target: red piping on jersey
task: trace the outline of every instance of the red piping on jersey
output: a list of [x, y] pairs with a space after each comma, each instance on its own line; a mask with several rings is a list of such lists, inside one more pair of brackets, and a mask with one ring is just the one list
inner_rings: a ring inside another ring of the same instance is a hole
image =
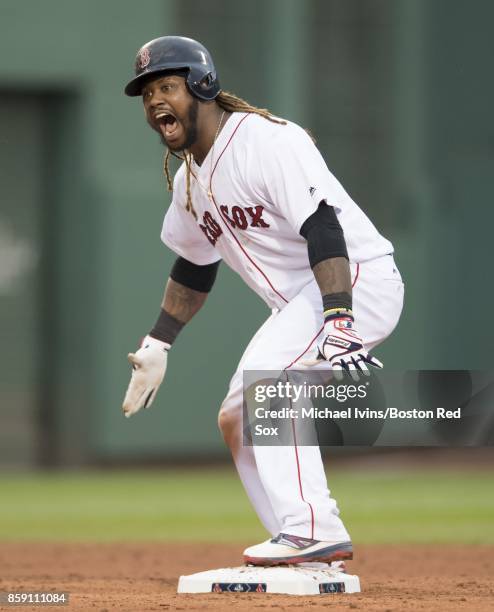
[[299, 483], [300, 495], [302, 499], [309, 507], [311, 515], [311, 532], [310, 539], [314, 539], [314, 528], [315, 520], [314, 511], [311, 503], [305, 500], [303, 493], [301, 475], [297, 444], [294, 423], [294, 419], [292, 419], [292, 427], [294, 442], [294, 448], [297, 467], [298, 483]]
[[[302, 483], [300, 465], [297, 444], [294, 419], [291, 419], [294, 444], [295, 457], [296, 461], [298, 482], [300, 494], [302, 501], [308, 505], [310, 510], [311, 518], [311, 530], [310, 539], [314, 539], [314, 529], [315, 519], [313, 507], [311, 503], [307, 501], [304, 497]], [[292, 402], [290, 397], [290, 409], [292, 406]]]
[[[301, 472], [298, 451], [295, 429], [294, 419], [292, 419], [292, 429], [294, 444], [294, 448], [299, 488], [301, 498], [309, 507], [311, 515], [311, 534], [310, 539], [314, 539], [314, 528], [315, 520], [314, 511], [312, 505], [304, 498], [302, 484]], [[285, 369], [285, 371], [297, 362], [311, 347], [324, 328], [323, 325], [318, 332], [310, 342], [306, 349], [294, 360]], [[356, 274], [352, 284], [352, 290], [355, 285], [359, 276], [359, 263], [356, 264]], [[290, 397], [290, 408], [292, 403]]]
[[324, 326], [322, 326], [315, 336], [312, 339], [309, 344], [304, 351], [289, 364], [285, 369], [289, 369], [290, 368], [309, 351], [313, 344], [324, 329]]
[[[324, 329], [324, 324], [312, 339], [309, 344], [301, 354], [292, 361], [289, 365], [284, 368], [285, 370], [290, 368], [298, 361], [309, 351], [313, 344]], [[359, 270], [360, 266], [358, 262], [356, 265], [356, 272], [355, 277], [352, 283], [352, 289], [353, 289], [358, 279], [359, 275]]]
[[264, 278], [272, 290], [286, 303], [289, 301], [275, 288], [266, 274], [252, 258], [243, 247], [227, 221], [224, 217], [224, 213], [219, 208], [216, 202], [212, 189], [212, 179], [217, 166], [220, 160], [241, 124], [250, 114], [246, 114], [238, 123], [215, 163], [210, 176], [209, 189], [212, 196], [213, 202], [218, 214], [240, 249], [251, 263], [260, 273]]

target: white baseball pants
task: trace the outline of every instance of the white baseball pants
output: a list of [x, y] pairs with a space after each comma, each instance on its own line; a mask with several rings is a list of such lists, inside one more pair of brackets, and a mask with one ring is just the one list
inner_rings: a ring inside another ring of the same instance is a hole
[[[247, 347], [231, 380], [228, 393], [221, 407], [219, 418], [220, 427], [232, 452], [236, 467], [249, 498], [265, 528], [274, 536], [281, 532], [302, 537], [332, 542], [345, 541], [351, 539], [339, 516], [339, 509], [328, 488], [319, 446], [243, 446], [242, 431], [242, 370], [303, 369], [299, 361], [314, 359], [317, 351], [317, 342], [321, 339], [323, 322], [321, 294], [315, 280], [308, 285], [280, 311], [275, 311], [260, 328]], [[351, 265], [353, 284], [353, 307], [356, 328], [367, 349], [371, 349], [384, 340], [397, 325], [403, 306], [404, 287], [392, 256], [388, 255], [368, 262]]]

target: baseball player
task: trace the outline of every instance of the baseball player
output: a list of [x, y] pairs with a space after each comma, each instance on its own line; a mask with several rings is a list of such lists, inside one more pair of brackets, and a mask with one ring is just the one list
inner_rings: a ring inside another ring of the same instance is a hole
[[[244, 562], [258, 565], [282, 565], [308, 561], [331, 562], [352, 558], [352, 543], [328, 489], [319, 447], [309, 446], [253, 446], [242, 445], [242, 370], [297, 370], [312, 360], [323, 360], [326, 369], [345, 370], [355, 377], [368, 372], [368, 366], [383, 367], [368, 351], [386, 338], [397, 324], [403, 305], [403, 284], [393, 259], [393, 245], [385, 239], [332, 175], [310, 136], [296, 124], [278, 118], [221, 89], [211, 55], [200, 43], [184, 37], [167, 36], [150, 41], [138, 51], [134, 77], [125, 88], [126, 95], [142, 97], [146, 120], [166, 146], [165, 171], [174, 196], [164, 219], [161, 240], [178, 255], [168, 279], [158, 319], [136, 352], [128, 355], [134, 371], [122, 407], [127, 418], [152, 403], [165, 374], [168, 355], [181, 329], [200, 310], [213, 286], [221, 259], [236, 272], [265, 302], [272, 312], [245, 350], [219, 412], [219, 425], [249, 498], [272, 539], [244, 550]], [[184, 161], [171, 183], [167, 162], [171, 154]]]

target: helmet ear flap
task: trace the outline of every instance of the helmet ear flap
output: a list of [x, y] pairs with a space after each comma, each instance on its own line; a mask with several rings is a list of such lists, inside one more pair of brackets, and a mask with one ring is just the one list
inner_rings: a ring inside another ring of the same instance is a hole
[[208, 72], [201, 80], [199, 83], [199, 87], [202, 89], [206, 90], [206, 91], [210, 89], [215, 79], [215, 78], [212, 73], [213, 72]]
[[187, 80], [188, 87], [193, 95], [203, 100], [213, 100], [218, 94], [220, 90], [219, 83], [215, 71], [210, 71], [205, 74], [191, 67]]

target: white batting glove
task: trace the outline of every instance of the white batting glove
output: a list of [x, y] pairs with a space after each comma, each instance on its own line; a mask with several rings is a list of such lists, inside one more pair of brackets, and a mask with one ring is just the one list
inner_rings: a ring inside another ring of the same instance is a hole
[[367, 364], [381, 369], [384, 365], [376, 358], [370, 355], [364, 346], [362, 341], [354, 327], [353, 315], [341, 313], [341, 316], [336, 316], [325, 322], [323, 340], [318, 344], [319, 360], [325, 359], [330, 362], [336, 379], [342, 380], [344, 371], [349, 373], [353, 380], [359, 380], [361, 374], [370, 375]]
[[166, 372], [168, 352], [170, 345], [147, 335], [143, 340], [141, 346], [136, 353], [128, 353], [128, 359], [131, 364], [133, 369], [131, 379], [124, 399], [122, 408], [125, 416], [129, 417], [139, 411], [142, 407], [146, 408], [150, 407], [154, 399]]

